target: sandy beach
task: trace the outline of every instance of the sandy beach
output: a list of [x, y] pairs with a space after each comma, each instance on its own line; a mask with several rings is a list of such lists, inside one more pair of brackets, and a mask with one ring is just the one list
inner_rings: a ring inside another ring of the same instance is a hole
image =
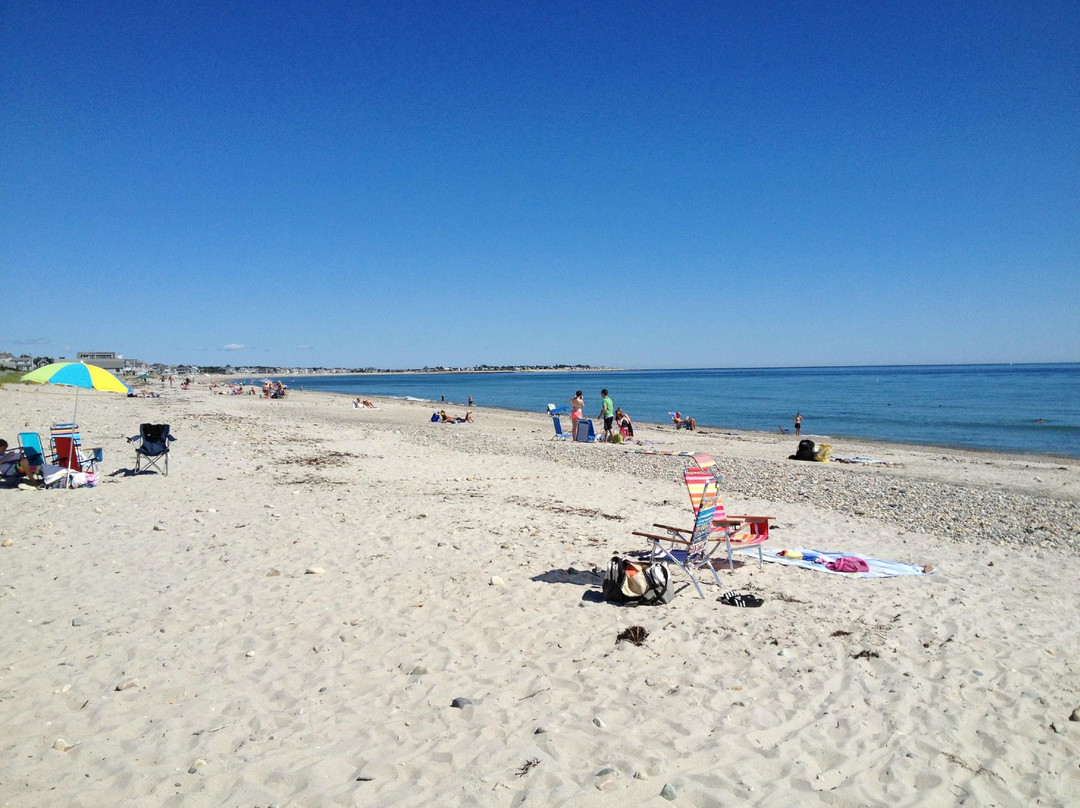
[[[77, 405], [84, 443], [105, 452], [97, 487], [66, 491], [0, 489], [0, 806], [662, 806], [1080, 805], [1080, 608], [1080, 461], [851, 441], [834, 444], [836, 455], [871, 457], [888, 465], [793, 463], [794, 437], [635, 424], [642, 446], [556, 443], [548, 416], [477, 408], [473, 424], [433, 425], [429, 403], [378, 399], [378, 409], [355, 409], [345, 395], [296, 391], [283, 400], [213, 395], [202, 385], [149, 400], [83, 391]], [[705, 600], [673, 569], [681, 593], [667, 606], [625, 608], [602, 602], [598, 584], [610, 557], [645, 547], [633, 530], [693, 521], [681, 475], [688, 458], [640, 451], [707, 451], [719, 461], [728, 511], [774, 515], [771, 546], [817, 548], [931, 566], [934, 574], [878, 579], [845, 577], [742, 558], [734, 570], [701, 577]], [[18, 433], [72, 418], [73, 391], [11, 384], [0, 390], [0, 435], [16, 446]], [[169, 474], [133, 474], [134, 452], [126, 441], [141, 422], [170, 423], [175, 436]], [[717, 601], [727, 589], [759, 595], [762, 608], [740, 610]], [[643, 645], [615, 641], [631, 625], [648, 631]]]

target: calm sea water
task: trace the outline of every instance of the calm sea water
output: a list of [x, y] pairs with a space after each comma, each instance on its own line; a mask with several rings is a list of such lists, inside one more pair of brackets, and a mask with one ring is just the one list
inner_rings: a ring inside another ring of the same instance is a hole
[[792, 432], [795, 412], [802, 412], [804, 437], [856, 436], [888, 441], [1080, 456], [1080, 364], [1029, 365], [901, 366], [752, 369], [715, 369], [529, 373], [490, 373], [304, 376], [285, 380], [288, 386], [366, 396], [411, 397], [439, 402], [441, 397], [461, 408], [471, 394], [477, 405], [543, 413], [549, 402], [563, 407], [577, 389], [583, 389], [587, 416], [600, 412], [600, 389], [608, 388], [615, 403], [639, 421], [668, 422], [667, 411], [676, 410], [695, 418], [700, 426], [777, 432], [780, 425]]

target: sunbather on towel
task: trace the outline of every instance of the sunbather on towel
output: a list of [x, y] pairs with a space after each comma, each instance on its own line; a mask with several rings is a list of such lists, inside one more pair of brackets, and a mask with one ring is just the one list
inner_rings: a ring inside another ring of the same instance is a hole
[[454, 417], [448, 416], [445, 410], [440, 410], [439, 413], [440, 423], [461, 423], [472, 422], [471, 411], [467, 412], [464, 417]]
[[685, 429], [693, 431], [696, 431], [696, 420], [691, 417], [683, 418], [680, 412], [675, 412], [672, 419], [677, 429]]

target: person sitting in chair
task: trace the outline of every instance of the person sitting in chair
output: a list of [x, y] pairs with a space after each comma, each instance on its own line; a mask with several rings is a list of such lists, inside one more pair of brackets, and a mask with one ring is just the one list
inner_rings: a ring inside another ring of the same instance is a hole
[[694, 418], [690, 417], [683, 418], [680, 412], [675, 412], [672, 418], [677, 430], [680, 429], [686, 429], [692, 431], [696, 431], [696, 421]]
[[7, 441], [0, 438], [0, 478], [15, 478], [20, 476], [28, 478], [32, 477], [35, 469], [30, 463], [22, 449], [18, 448], [9, 450]]
[[615, 409], [615, 422], [623, 436], [624, 440], [631, 440], [634, 436], [633, 426], [630, 417], [620, 408]]

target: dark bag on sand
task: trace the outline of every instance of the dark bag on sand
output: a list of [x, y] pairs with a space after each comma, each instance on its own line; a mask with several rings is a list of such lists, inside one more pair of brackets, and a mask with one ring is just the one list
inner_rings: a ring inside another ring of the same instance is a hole
[[611, 559], [602, 587], [604, 597], [609, 602], [635, 606], [646, 604], [670, 603], [676, 592], [670, 584], [668, 567], [664, 564], [657, 562], [638, 562], [616, 556]]
[[807, 439], [802, 439], [799, 444], [796, 454], [790, 459], [811, 461], [815, 460], [815, 444], [813, 440]]

